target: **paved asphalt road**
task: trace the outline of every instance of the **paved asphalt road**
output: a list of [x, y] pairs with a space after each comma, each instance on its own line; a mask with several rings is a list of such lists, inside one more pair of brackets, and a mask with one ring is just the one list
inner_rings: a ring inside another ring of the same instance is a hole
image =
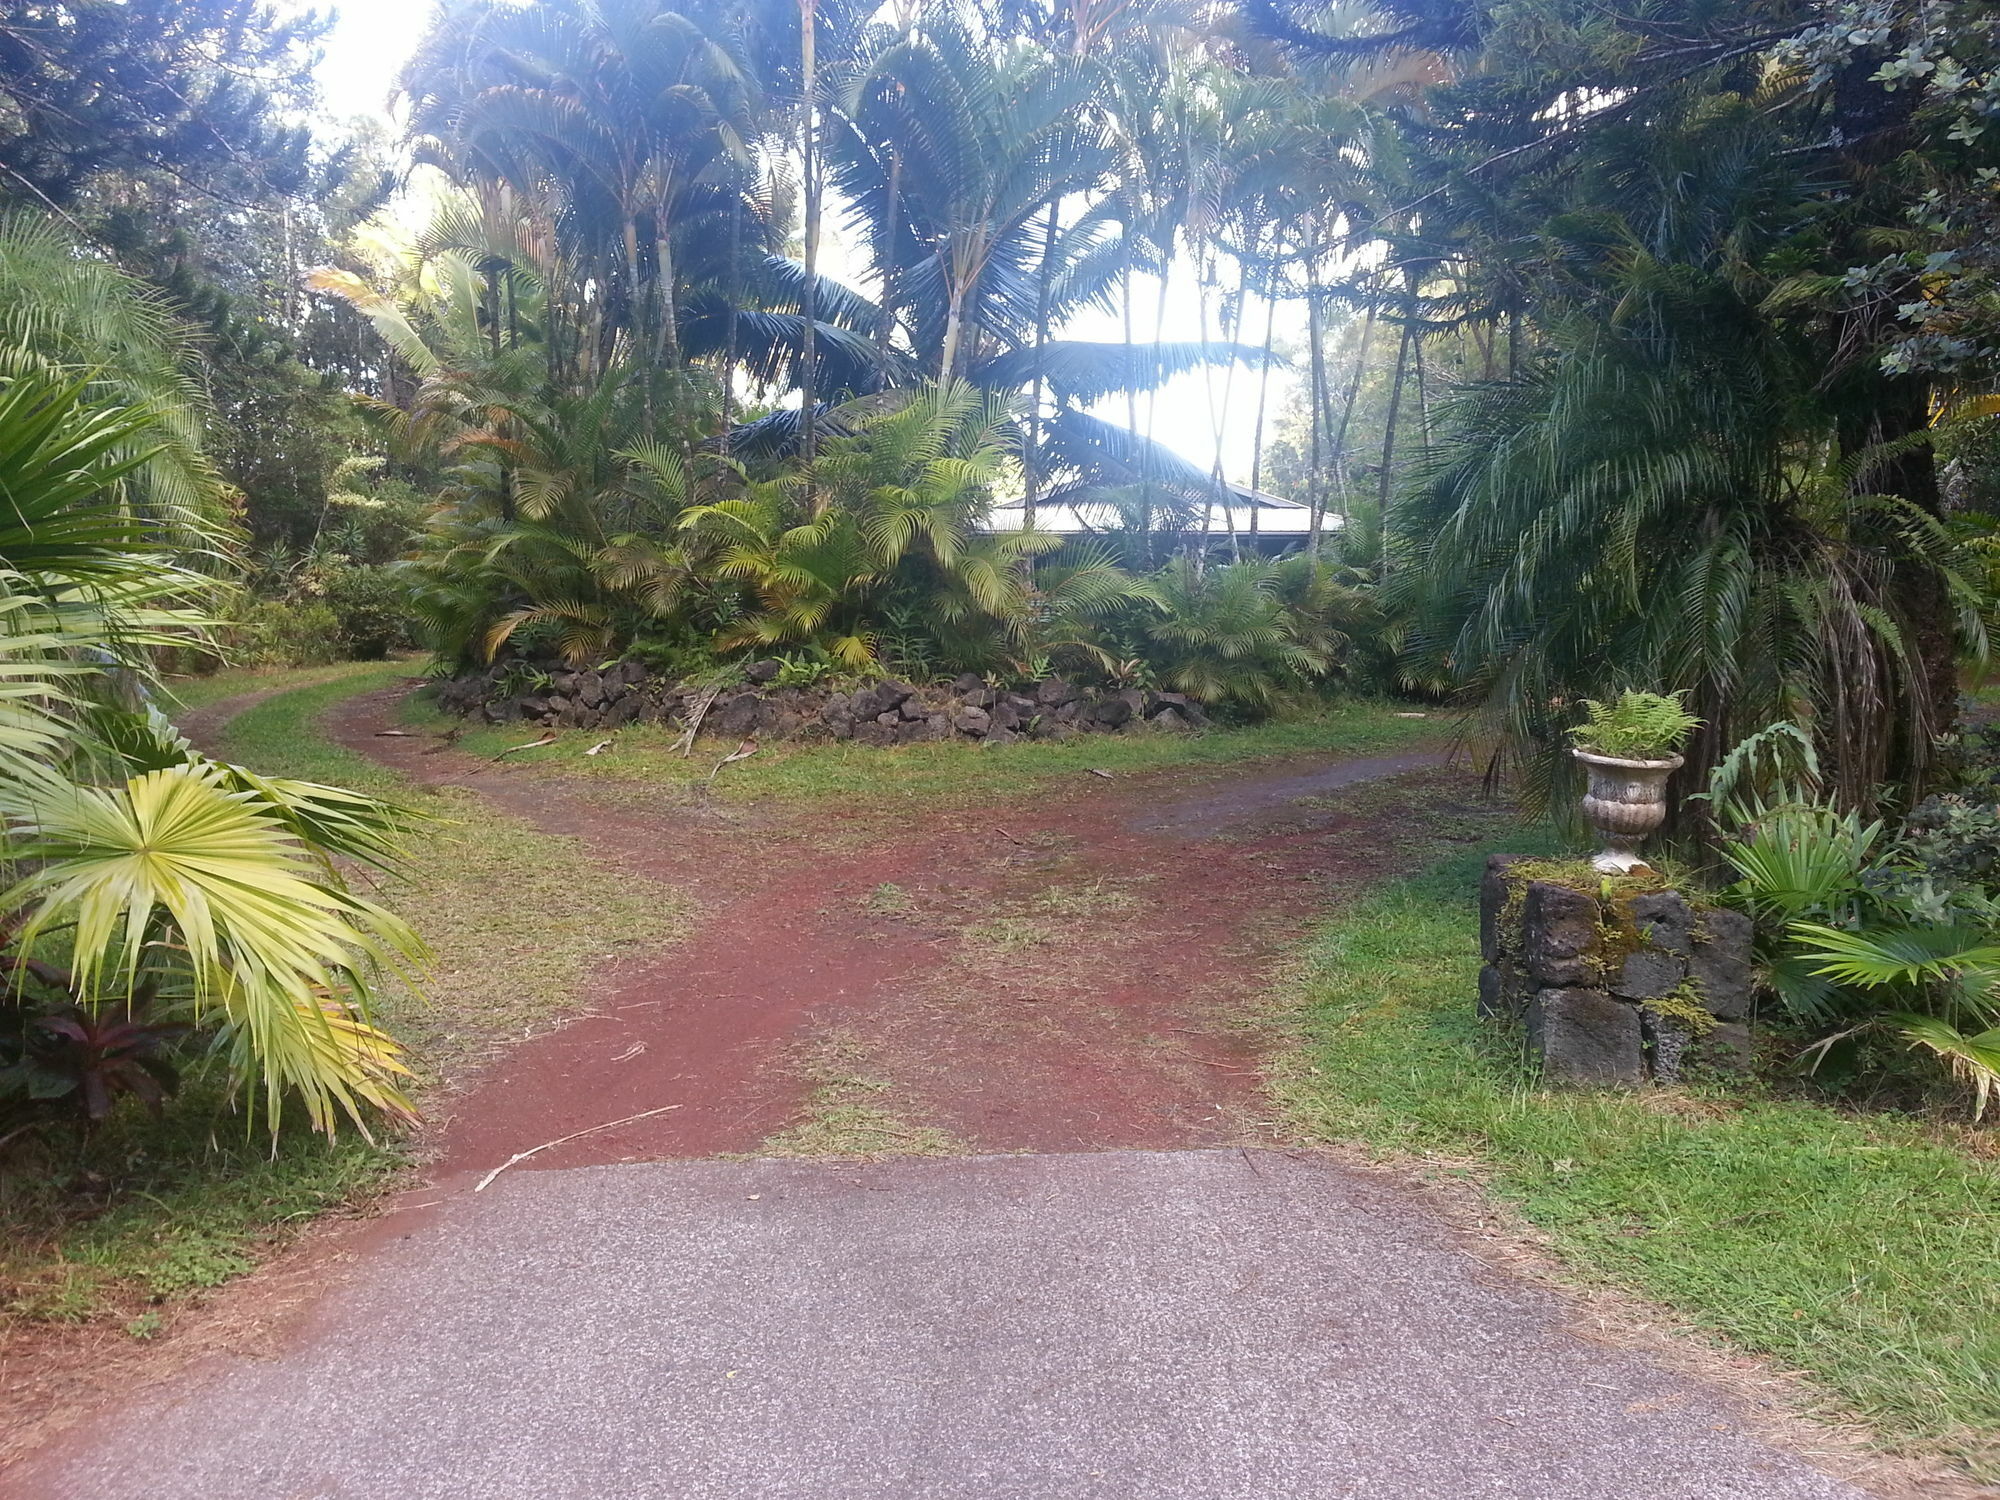
[[1722, 1398], [1631, 1355], [1565, 1333], [1559, 1299], [1469, 1259], [1417, 1202], [1388, 1183], [1316, 1159], [1273, 1153], [1187, 1151], [972, 1158], [857, 1166], [778, 1161], [675, 1163], [510, 1173], [384, 1241], [289, 1353], [221, 1362], [174, 1387], [172, 1400], [136, 1403], [33, 1481], [35, 1500], [900, 1500], [1474, 1500], [1858, 1500], [1859, 1493], [1758, 1442]]

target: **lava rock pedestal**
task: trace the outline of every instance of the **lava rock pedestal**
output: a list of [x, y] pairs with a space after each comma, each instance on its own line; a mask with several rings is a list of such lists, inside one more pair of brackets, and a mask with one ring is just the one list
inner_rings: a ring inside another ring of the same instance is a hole
[[1753, 923], [1741, 913], [1700, 903], [1670, 889], [1620, 894], [1618, 880], [1595, 890], [1537, 876], [1548, 864], [1497, 854], [1489, 859], [1481, 890], [1482, 967], [1477, 1005], [1483, 1018], [1524, 1032], [1528, 1048], [1549, 1082], [1586, 1086], [1632, 1087], [1677, 1081], [1687, 1061], [1726, 1071], [1748, 1066]]

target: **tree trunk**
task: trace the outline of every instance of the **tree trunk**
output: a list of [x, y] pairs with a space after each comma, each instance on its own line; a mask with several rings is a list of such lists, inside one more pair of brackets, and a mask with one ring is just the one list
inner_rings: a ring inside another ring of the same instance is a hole
[[1150, 376], [1148, 395], [1145, 437], [1150, 441], [1154, 438], [1157, 404], [1157, 393], [1163, 359], [1164, 323], [1171, 270], [1171, 247], [1162, 254], [1159, 286], [1154, 311], [1153, 366]]
[[656, 276], [659, 283], [659, 313], [658, 346], [669, 369], [679, 371], [682, 363], [677, 324], [678, 313], [675, 265], [669, 232], [664, 230], [656, 238]]
[[1135, 365], [1135, 352], [1132, 287], [1133, 266], [1130, 227], [1121, 225], [1121, 312], [1123, 343], [1123, 373], [1126, 385], [1125, 393], [1128, 430], [1136, 437], [1139, 431]]
[[976, 278], [976, 274], [961, 281], [954, 280], [948, 294], [947, 317], [937, 376], [942, 381], [949, 381], [959, 376], [964, 353], [965, 331], [965, 304]]
[[[1030, 429], [1024, 457], [1024, 523], [1030, 529], [1034, 524], [1040, 485], [1044, 372], [1042, 361], [1048, 333], [1051, 276], [1059, 225], [1059, 204], [1053, 201], [1048, 205], [1038, 277], [1036, 323], [1034, 340], [1035, 362], [1029, 413]], [[1032, 559], [1023, 557], [1023, 572], [1032, 573]]]
[[482, 293], [482, 310], [486, 320], [490, 353], [497, 359], [501, 351], [501, 312], [496, 265], [493, 256], [487, 255], [481, 259]]
[[[1122, 271], [1121, 311], [1123, 338], [1123, 376], [1126, 385], [1125, 396], [1127, 428], [1136, 443], [1139, 434], [1133, 294], [1132, 280], [1134, 272], [1131, 225], [1125, 223], [1121, 228], [1121, 249]], [[1152, 500], [1143, 466], [1137, 471], [1140, 499], [1138, 514], [1145, 565], [1149, 570], [1157, 565]]]
[[[1957, 615], [1944, 578], [1937, 568], [1909, 556], [1896, 537], [1884, 535], [1884, 547], [1904, 552], [1887, 584], [1907, 627], [1911, 654], [1910, 713], [1897, 716], [1897, 742], [1890, 745], [1885, 777], [1906, 787], [1913, 802], [1922, 796], [1935, 767], [1935, 741], [1958, 730], [1960, 689]], [[1866, 481], [1867, 489], [1897, 496], [1929, 516], [1939, 516], [1942, 500], [1934, 451], [1928, 443], [1919, 443], [1881, 464]], [[1905, 378], [1887, 382], [1874, 411], [1875, 429], [1865, 437], [1869, 443], [1890, 443], [1930, 431], [1931, 390], [1925, 380]]]
[[[1211, 420], [1216, 448], [1212, 477], [1214, 488], [1223, 505], [1224, 517], [1227, 526], [1232, 560], [1241, 561], [1241, 539], [1234, 515], [1233, 494], [1227, 482], [1223, 454], [1223, 444], [1227, 429], [1236, 371], [1236, 360], [1228, 360], [1219, 412], [1214, 406], [1206, 302], [1204, 298], [1201, 315], [1201, 336], [1204, 380], [1210, 385]], [[1239, 260], [1239, 276], [1234, 313], [1222, 330], [1225, 344], [1239, 343], [1248, 286], [1248, 262]], [[1253, 251], [1255, 245], [1245, 245], [1246, 255]]]
[[[804, 204], [803, 285], [802, 298], [800, 452], [809, 465], [814, 458], [818, 376], [816, 340], [817, 290], [816, 284], [820, 230], [821, 196], [817, 157], [816, 94], [817, 82], [816, 41], [816, 0], [799, 0], [801, 21], [802, 141]], [[810, 501], [812, 480], [807, 481]]]
[[1412, 342], [1411, 346], [1415, 392], [1419, 421], [1421, 447], [1427, 452], [1430, 444], [1426, 379], [1426, 366], [1422, 338], [1419, 334]]
[[[1354, 372], [1348, 388], [1345, 404], [1334, 441], [1331, 462], [1334, 474], [1342, 485], [1341, 493], [1344, 498], [1346, 477], [1345, 446], [1364, 377], [1376, 320], [1376, 309], [1372, 302], [1366, 314], [1357, 349]], [[1341, 514], [1344, 526], [1349, 517], [1344, 502]]]
[[1309, 429], [1310, 433], [1308, 481], [1309, 531], [1308, 553], [1316, 560], [1321, 549], [1321, 535], [1327, 507], [1323, 468], [1323, 449], [1326, 382], [1326, 365], [1324, 347], [1324, 322], [1318, 271], [1318, 253], [1316, 244], [1309, 254], [1307, 273], [1308, 334], [1310, 363], [1309, 388]]
[[730, 451], [730, 437], [734, 420], [734, 380], [737, 372], [739, 330], [738, 315], [741, 291], [742, 196], [740, 191], [733, 191], [730, 211], [729, 262], [725, 324], [725, 354], [722, 384], [720, 429], [718, 444], [721, 455], [727, 459]]
[[626, 325], [632, 336], [635, 347], [644, 347], [638, 343], [641, 318], [641, 295], [640, 290], [642, 278], [639, 257], [638, 227], [636, 215], [627, 215], [623, 227], [623, 243], [626, 261], [625, 310]]
[[1276, 297], [1272, 267], [1266, 266], [1266, 323], [1262, 345], [1262, 362], [1259, 370], [1258, 391], [1253, 438], [1252, 471], [1250, 485], [1253, 495], [1250, 530], [1253, 537], [1259, 533], [1260, 508], [1254, 498], [1261, 492], [1263, 445], [1267, 404], [1269, 376], [1274, 335]]
[[1377, 524], [1380, 535], [1381, 569], [1386, 577], [1388, 558], [1388, 516], [1394, 481], [1393, 465], [1397, 420], [1412, 336], [1411, 323], [1405, 318], [1387, 406], [1379, 483]]
[[889, 356], [892, 346], [900, 268], [897, 258], [900, 229], [900, 185], [902, 166], [900, 146], [892, 143], [890, 166], [887, 183], [886, 222], [882, 275], [882, 289], [876, 333], [876, 344], [883, 366], [882, 382], [886, 383]]

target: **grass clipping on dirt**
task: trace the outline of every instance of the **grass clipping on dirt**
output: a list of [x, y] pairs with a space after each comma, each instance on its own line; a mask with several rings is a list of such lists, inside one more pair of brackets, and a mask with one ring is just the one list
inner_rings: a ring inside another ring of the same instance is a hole
[[1362, 1143], [1382, 1154], [1469, 1168], [1580, 1276], [1639, 1294], [1702, 1327], [1805, 1373], [1894, 1445], [1946, 1453], [1991, 1482], [2000, 1472], [2000, 1176], [1969, 1135], [1957, 1141], [1915, 1119], [1851, 1114], [1742, 1085], [1624, 1093], [1545, 1090], [1534, 1086], [1504, 1041], [1475, 1019], [1477, 856], [1469, 856], [1364, 897], [1321, 931], [1308, 952], [1293, 1020], [1299, 1037], [1275, 1084], [1291, 1121], [1320, 1139]]
[[[410, 839], [408, 869], [373, 891], [424, 936], [436, 960], [422, 997], [394, 988], [381, 997], [377, 1018], [409, 1046], [424, 1090], [459, 1081], [498, 1046], [549, 1025], [568, 1008], [599, 966], [619, 956], [670, 943], [684, 928], [686, 904], [670, 889], [613, 876], [572, 838], [541, 833], [458, 790], [424, 795], [373, 762], [329, 741], [317, 724], [323, 712], [351, 695], [390, 683], [407, 669], [371, 663], [334, 673], [255, 705], [226, 727], [221, 751], [262, 771], [359, 787], [418, 806], [435, 820]], [[0, 1175], [0, 1322], [122, 1322], [138, 1338], [156, 1333], [174, 1301], [239, 1274], [313, 1216], [358, 1201], [385, 1184], [404, 1158], [393, 1139], [372, 1145], [350, 1130], [331, 1143], [289, 1124], [273, 1148], [264, 1130], [233, 1111], [217, 1076], [196, 1076], [157, 1121], [129, 1105], [82, 1145], [55, 1132], [36, 1158]], [[269, 675], [242, 674], [245, 692], [269, 683]]]
[[754, 1154], [761, 1157], [835, 1158], [878, 1160], [893, 1156], [936, 1156], [962, 1153], [968, 1148], [941, 1129], [908, 1121], [892, 1107], [895, 1085], [876, 1075], [866, 1043], [844, 1032], [831, 1033], [799, 1047], [786, 1066], [810, 1087], [800, 1114], [785, 1129], [766, 1139]]

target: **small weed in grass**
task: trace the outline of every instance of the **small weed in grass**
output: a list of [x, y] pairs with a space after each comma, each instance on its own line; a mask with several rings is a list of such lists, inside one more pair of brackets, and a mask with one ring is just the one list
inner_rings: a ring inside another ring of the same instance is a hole
[[1046, 946], [1056, 941], [1057, 933], [1046, 921], [1019, 915], [1001, 915], [962, 928], [962, 937], [966, 943], [986, 954], [1016, 954]]
[[1034, 911], [1059, 918], [1080, 919], [1136, 911], [1144, 904], [1139, 897], [1129, 891], [1108, 887], [1102, 879], [1084, 884], [1050, 886], [1037, 895], [1031, 905]]
[[884, 882], [877, 886], [862, 902], [864, 910], [875, 915], [903, 915], [913, 910], [915, 904], [910, 893], [902, 887], [892, 882]]
[[1292, 1121], [1318, 1138], [1361, 1142], [1387, 1153], [1480, 1163], [1488, 1188], [1544, 1233], [1577, 1273], [1639, 1293], [1742, 1345], [1809, 1374], [1892, 1441], [1950, 1453], [1989, 1481], [2000, 1476], [2000, 1277], [2000, 1176], [1963, 1143], [1915, 1118], [1850, 1113], [1768, 1094], [1752, 1085], [1632, 1094], [1541, 1090], [1524, 1077], [1518, 1059], [1475, 1018], [1477, 856], [1467, 856], [1363, 898], [1322, 931], [1307, 955], [1296, 1019], [1299, 1043], [1276, 1084]]

